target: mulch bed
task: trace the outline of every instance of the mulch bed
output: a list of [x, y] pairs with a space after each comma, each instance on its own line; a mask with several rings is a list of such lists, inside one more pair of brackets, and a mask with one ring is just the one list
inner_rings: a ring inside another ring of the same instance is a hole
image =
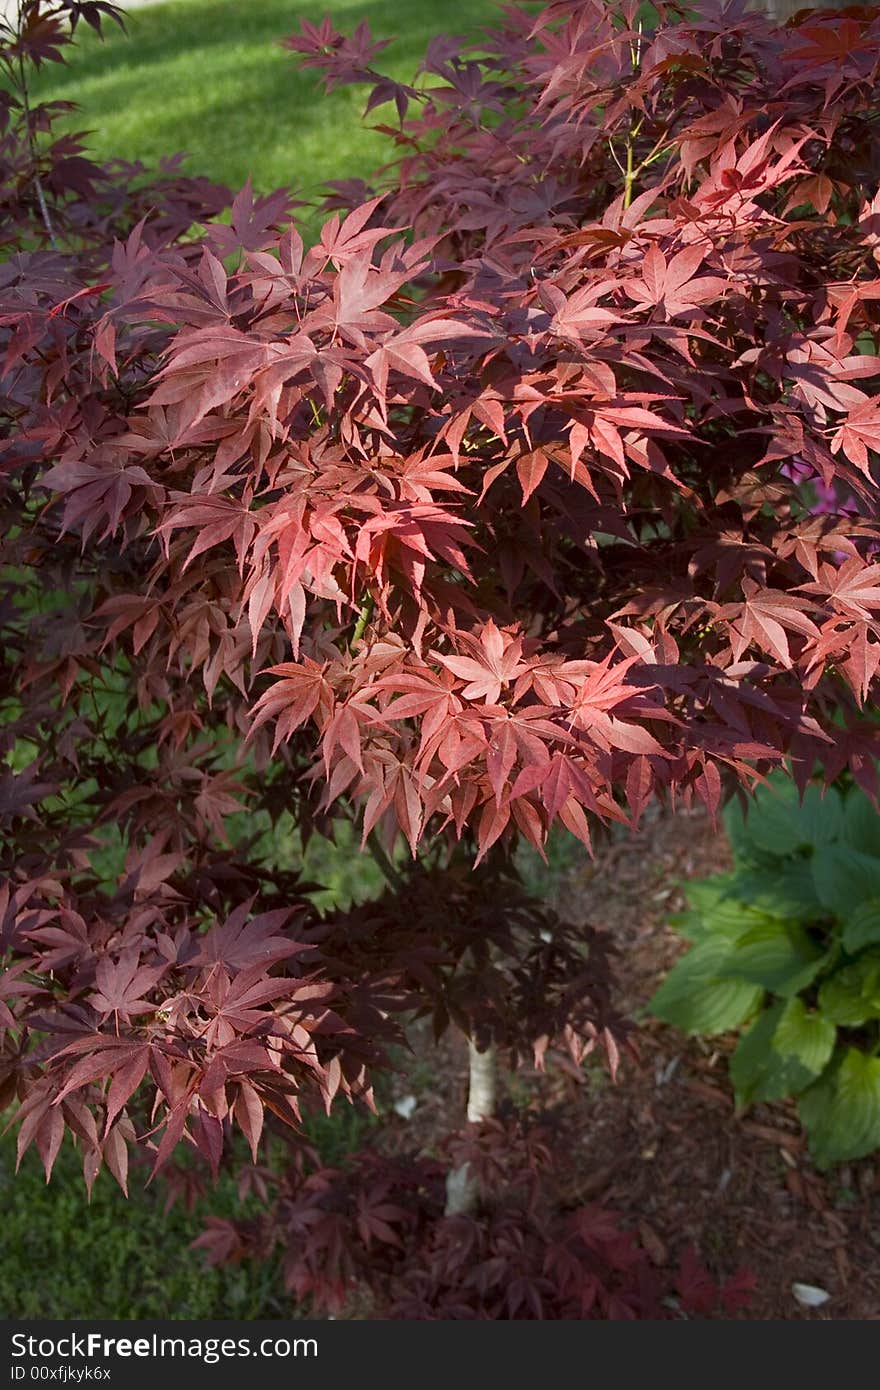
[[[659, 1264], [673, 1263], [691, 1240], [710, 1269], [727, 1276], [743, 1265], [754, 1272], [759, 1285], [746, 1317], [753, 1319], [880, 1320], [880, 1174], [869, 1159], [820, 1175], [811, 1164], [792, 1104], [761, 1105], [737, 1117], [725, 1066], [731, 1043], [686, 1039], [661, 1023], [642, 1017], [638, 1038], [639, 1060], [625, 1059], [616, 1086], [594, 1067], [580, 1085], [558, 1069], [517, 1079], [535, 1087], [542, 1100], [574, 1105], [582, 1141], [577, 1198], [606, 1204], [639, 1231], [649, 1255]], [[620, 949], [626, 1011], [638, 1015], [665, 971], [684, 948], [680, 938], [665, 923], [682, 905], [679, 882], [729, 867], [727, 844], [700, 811], [655, 819], [634, 837], [619, 841], [571, 876], [556, 906], [563, 912], [609, 932]], [[465, 1048], [449, 1038], [438, 1052], [426, 1037], [422, 1066], [431, 1083], [418, 1088], [418, 1106], [411, 1120], [399, 1122], [409, 1144], [424, 1144], [461, 1121], [466, 1091]], [[831, 1295], [821, 1308], [803, 1309], [791, 1293], [794, 1282], [817, 1286]]]

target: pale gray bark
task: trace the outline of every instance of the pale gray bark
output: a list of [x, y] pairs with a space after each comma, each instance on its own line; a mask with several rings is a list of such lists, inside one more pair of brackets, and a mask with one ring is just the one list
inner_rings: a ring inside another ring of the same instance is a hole
[[[495, 1111], [497, 1091], [497, 1056], [494, 1044], [481, 1053], [470, 1040], [468, 1046], [469, 1068], [469, 1084], [467, 1108], [467, 1118], [469, 1123], [477, 1124], [491, 1117]], [[479, 1185], [470, 1172], [470, 1165], [466, 1163], [448, 1172], [446, 1184], [447, 1198], [445, 1212], [447, 1216], [466, 1214], [473, 1210], [479, 1198]]]
[[468, 1122], [478, 1123], [494, 1114], [496, 1104], [497, 1064], [496, 1050], [494, 1045], [482, 1052], [478, 1051], [473, 1042], [469, 1041], [468, 1045], [469, 1063], [469, 1089], [467, 1111]]

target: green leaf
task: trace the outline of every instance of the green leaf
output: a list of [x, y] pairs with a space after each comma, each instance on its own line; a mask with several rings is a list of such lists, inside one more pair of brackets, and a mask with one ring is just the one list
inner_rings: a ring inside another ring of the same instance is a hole
[[732, 890], [757, 913], [770, 918], [789, 918], [796, 921], [809, 922], [822, 917], [824, 910], [816, 889], [811, 867], [811, 860], [806, 858], [785, 862], [776, 861], [770, 866], [745, 870], [737, 876]]
[[870, 1020], [880, 1018], [880, 952], [872, 951], [866, 953], [856, 961], [838, 970], [823, 982], [819, 989], [818, 1000], [820, 1009], [829, 1020], [840, 1026], [859, 1027]]
[[742, 979], [785, 997], [797, 994], [814, 980], [826, 959], [826, 954], [798, 924], [782, 921], [768, 921], [743, 935], [728, 952], [726, 962], [718, 972], [724, 976]]
[[667, 920], [667, 925], [677, 931], [685, 940], [693, 942], [706, 935], [706, 930], [701, 919], [697, 913], [686, 910], [670, 916]]
[[738, 876], [732, 871], [709, 876], [703, 879], [690, 881], [682, 886], [690, 907], [701, 914], [711, 913], [718, 905], [729, 898]]
[[769, 779], [769, 785], [758, 790], [743, 823], [742, 814], [732, 808], [727, 824], [728, 832], [735, 849], [744, 849], [748, 858], [754, 852], [782, 857], [830, 843], [839, 838], [843, 823], [842, 800], [836, 788], [829, 788], [824, 795], [818, 786], [809, 786], [801, 803], [796, 785], [786, 775], [777, 773]]
[[863, 1157], [880, 1147], [880, 1059], [871, 1057], [855, 1048], [848, 1048], [839, 1064], [822, 1077], [801, 1096], [799, 1104], [800, 1119], [807, 1133], [812, 1155], [819, 1168], [826, 1168], [835, 1162]]
[[[737, 796], [728, 803], [723, 813], [725, 829], [738, 869], [772, 865], [772, 857], [758, 848], [750, 832], [748, 813]], [[754, 800], [747, 802], [748, 809], [753, 808]]]
[[798, 1062], [814, 1077], [819, 1075], [829, 1062], [835, 1046], [837, 1033], [835, 1025], [820, 1013], [808, 1010], [800, 998], [792, 998], [784, 1007], [772, 1040], [773, 1049], [785, 1060]]
[[734, 945], [750, 932], [770, 925], [775, 920], [764, 913], [755, 911], [745, 902], [730, 898], [724, 902], [720, 902], [709, 912], [699, 914], [701, 926], [699, 934], [702, 938], [708, 935], [724, 938], [729, 945]]
[[880, 858], [875, 858], [843, 844], [825, 846], [817, 850], [812, 859], [812, 871], [817, 893], [824, 907], [839, 920], [847, 920], [865, 900], [880, 896]]
[[793, 816], [794, 832], [798, 837], [798, 849], [814, 849], [840, 839], [843, 827], [843, 808], [841, 795], [836, 787], [830, 786], [824, 789], [816, 785], [810, 785], [806, 789], [802, 803], [796, 804]]
[[748, 873], [715, 875], [706, 880], [689, 883], [685, 889], [691, 908], [686, 912], [678, 915], [670, 921], [688, 940], [698, 941], [710, 936], [722, 936], [730, 943], [736, 942], [747, 932], [768, 922], [770, 918], [766, 911], [756, 909], [751, 900], [752, 896]]
[[717, 1034], [738, 1027], [759, 1007], [763, 997], [763, 990], [739, 980], [721, 976], [720, 972], [730, 955], [730, 945], [726, 940], [707, 939], [700, 942], [675, 964], [649, 1003], [649, 1009], [655, 1016], [687, 1033]]
[[846, 794], [844, 801], [844, 826], [842, 839], [853, 848], [875, 857], [880, 857], [880, 817], [867, 796], [859, 787], [851, 787]]
[[843, 945], [846, 952], [853, 955], [869, 946], [880, 943], [880, 898], [873, 898], [860, 904], [845, 925], [842, 938]]
[[793, 1058], [784, 1058], [773, 1048], [773, 1040], [781, 1017], [786, 1007], [785, 1003], [777, 1002], [762, 1013], [742, 1036], [730, 1060], [730, 1074], [739, 1108], [754, 1102], [775, 1100], [796, 1094], [814, 1081], [815, 1074]]

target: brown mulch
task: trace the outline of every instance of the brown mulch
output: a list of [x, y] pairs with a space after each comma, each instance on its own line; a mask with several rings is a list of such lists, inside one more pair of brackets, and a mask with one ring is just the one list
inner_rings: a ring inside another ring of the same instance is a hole
[[[616, 1086], [595, 1066], [579, 1086], [559, 1070], [516, 1080], [535, 1086], [543, 1098], [576, 1106], [582, 1143], [578, 1197], [611, 1207], [640, 1232], [644, 1246], [658, 1264], [674, 1263], [686, 1243], [693, 1241], [710, 1270], [726, 1277], [743, 1265], [755, 1273], [758, 1287], [747, 1316], [752, 1319], [880, 1320], [880, 1173], [868, 1159], [820, 1175], [811, 1163], [792, 1104], [763, 1105], [737, 1117], [726, 1072], [730, 1041], [690, 1040], [642, 1014], [638, 1040], [639, 1060], [625, 1059]], [[610, 932], [620, 950], [625, 1009], [638, 1016], [666, 969], [683, 949], [681, 939], [665, 923], [683, 904], [678, 882], [729, 867], [727, 844], [701, 812], [659, 818], [573, 873], [557, 906], [565, 913]], [[448, 1039], [438, 1051], [429, 1041], [408, 1083], [419, 1104], [409, 1122], [399, 1121], [409, 1143], [423, 1143], [459, 1122], [466, 1092], [465, 1050]], [[831, 1295], [821, 1308], [801, 1308], [791, 1291], [794, 1282], [817, 1286]]]

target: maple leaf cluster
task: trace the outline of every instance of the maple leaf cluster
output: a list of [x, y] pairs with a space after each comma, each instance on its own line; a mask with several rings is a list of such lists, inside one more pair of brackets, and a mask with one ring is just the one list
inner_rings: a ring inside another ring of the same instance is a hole
[[[551, 921], [499, 868], [519, 838], [542, 850], [556, 822], [590, 845], [604, 827], [635, 825], [652, 798], [709, 806], [789, 759], [799, 781], [847, 769], [873, 793], [880, 629], [876, 458], [880, 443], [877, 84], [880, 16], [869, 7], [842, 21], [817, 12], [783, 29], [734, 0], [687, 15], [661, 4], [653, 30], [604, 0], [509, 8], [473, 48], [435, 39], [412, 86], [389, 83], [373, 66], [380, 50], [364, 25], [348, 40], [325, 21], [287, 42], [331, 83], [365, 82], [373, 110], [392, 100], [398, 124], [386, 128], [397, 158], [372, 187], [335, 185], [319, 240], [303, 244], [289, 193], [230, 192], [179, 172], [88, 161], [80, 138], [53, 134], [59, 109], [29, 102], [19, 74], [63, 55], [80, 19], [97, 27], [120, 12], [99, 0], [25, 0], [20, 27], [0, 26], [0, 352], [2, 975], [1, 1093], [50, 1170], [65, 1130], [77, 1137], [89, 1182], [104, 1162], [124, 1184], [129, 1146], [146, 1146], [161, 1167], [187, 1142], [216, 1164], [234, 1126], [257, 1148], [265, 1112], [296, 1125], [306, 1105], [371, 1094], [372, 1074], [418, 1013], [522, 1057], [603, 1047], [613, 1067], [620, 1028], [608, 1004], [608, 955], [595, 935]], [[330, 832], [333, 817], [350, 820], [393, 873], [380, 903], [322, 917], [276, 845], [283, 832]], [[400, 844], [427, 861], [394, 869]]]
[[[98, 319], [90, 299], [92, 390], [120, 378], [117, 336], [145, 321], [167, 325], [153, 372], [138, 382], [136, 405], [96, 440], [90, 427], [70, 421], [43, 482], [57, 497], [61, 532], [144, 545], [155, 558], [136, 592], [112, 594], [95, 614], [145, 668], [200, 672], [209, 698], [221, 679], [253, 692], [248, 735], [271, 729], [272, 750], [303, 728], [316, 746], [323, 810], [344, 798], [389, 848], [402, 833], [412, 850], [444, 829], [476, 826], [478, 856], [519, 834], [540, 849], [554, 820], [591, 844], [591, 823], [635, 822], [653, 794], [702, 799], [714, 814], [725, 785], [790, 758], [804, 781], [818, 760], [831, 777], [848, 765], [869, 784], [871, 737], [859, 715], [877, 677], [876, 436], [876, 265], [859, 120], [870, 125], [876, 20], [852, 20], [847, 60], [827, 18], [782, 31], [734, 6], [646, 34], [599, 4], [513, 14], [476, 58], [433, 45], [424, 69], [445, 85], [420, 92], [418, 114], [402, 118], [398, 183], [326, 224], [316, 245], [253, 223], [249, 192], [237, 198], [232, 228], [211, 232], [186, 268], [131, 235]], [[362, 70], [326, 24], [289, 42], [337, 79]], [[841, 498], [818, 517], [807, 502], [811, 483]], [[46, 449], [45, 428], [22, 423], [18, 438]], [[238, 240], [243, 252], [231, 271], [222, 260]]]

